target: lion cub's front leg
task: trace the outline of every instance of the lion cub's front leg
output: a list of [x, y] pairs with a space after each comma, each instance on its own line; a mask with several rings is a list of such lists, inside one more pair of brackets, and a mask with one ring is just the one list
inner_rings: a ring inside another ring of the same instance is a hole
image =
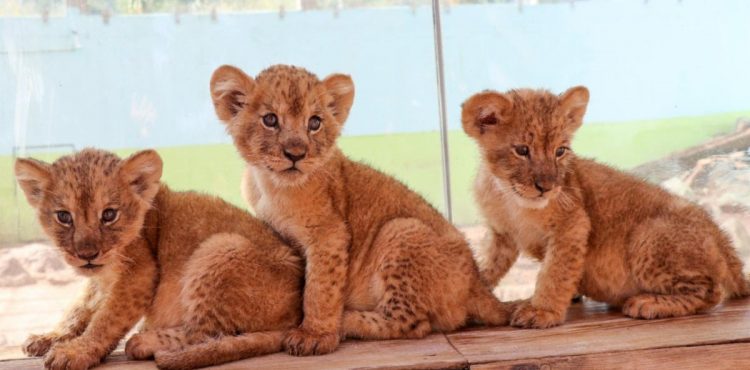
[[555, 230], [550, 241], [543, 261], [542, 268], [538, 275], [534, 294], [531, 299], [520, 303], [513, 314], [511, 320], [511, 325], [528, 328], [546, 328], [558, 325], [564, 322], [567, 309], [575, 294], [583, 272], [589, 231], [590, 227], [589, 219], [582, 212], [577, 217], [572, 213], [568, 221]]
[[485, 238], [480, 245], [476, 258], [482, 281], [491, 289], [495, 287], [498, 283], [506, 274], [519, 257], [519, 250], [514, 240], [506, 233], [499, 233], [492, 229], [489, 229]]
[[343, 294], [348, 270], [348, 254], [347, 250], [350, 240], [350, 236], [343, 221], [338, 221], [308, 229], [309, 234], [305, 240], [300, 240], [305, 247], [306, 263], [306, 271], [303, 303], [304, 319], [300, 327], [289, 332], [284, 341], [285, 348], [291, 355], [319, 355], [329, 353], [336, 349], [340, 341], [339, 331], [343, 314], [344, 302]]
[[29, 356], [42, 356], [46, 354], [52, 346], [58, 343], [70, 340], [81, 335], [88, 325], [94, 312], [97, 302], [97, 291], [95, 285], [90, 281], [85, 289], [84, 293], [66, 313], [63, 319], [53, 331], [43, 334], [31, 334], [22, 345], [22, 349], [25, 354]]
[[119, 274], [116, 280], [107, 290], [101, 304], [92, 314], [91, 320], [81, 335], [68, 341], [59, 342], [53, 346], [45, 356], [45, 367], [49, 369], [65, 369], [70, 370], [87, 369], [97, 364], [116, 347], [119, 342], [143, 315], [151, 301], [155, 287], [156, 267], [153, 260], [146, 261], [142, 259], [134, 261], [135, 265], [126, 267], [126, 272]]

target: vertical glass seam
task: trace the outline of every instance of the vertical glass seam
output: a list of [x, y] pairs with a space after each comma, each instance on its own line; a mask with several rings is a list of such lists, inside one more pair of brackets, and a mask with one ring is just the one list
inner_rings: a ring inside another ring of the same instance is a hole
[[444, 72], [443, 65], [442, 34], [440, 16], [440, 4], [439, 0], [432, 0], [434, 42], [436, 71], [436, 79], [438, 94], [438, 102], [440, 126], [441, 150], [445, 211], [445, 215], [448, 220], [452, 222], [452, 206], [450, 176], [450, 166], [448, 142], [448, 133], [447, 118], [445, 100]]

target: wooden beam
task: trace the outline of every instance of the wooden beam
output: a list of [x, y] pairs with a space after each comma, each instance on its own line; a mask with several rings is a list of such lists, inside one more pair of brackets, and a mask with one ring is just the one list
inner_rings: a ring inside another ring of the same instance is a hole
[[609, 353], [576, 356], [554, 357], [540, 359], [505, 361], [471, 366], [471, 369], [482, 370], [554, 369], [559, 370], [591, 370], [608, 369], [612, 370], [625, 369], [652, 370], [675, 369], [692, 369], [696, 370], [711, 369], [740, 369], [747, 368], [750, 363], [750, 343], [741, 343], [737, 344], [728, 344], [669, 348]]
[[[331, 369], [427, 369], [463, 369], [469, 366], [465, 359], [450, 345], [443, 334], [434, 334], [422, 340], [355, 341], [346, 341], [336, 352], [321, 356], [296, 357], [281, 353], [243, 360], [216, 367], [214, 369], [274, 369], [303, 370], [320, 368]], [[137, 361], [128, 361], [120, 351], [110, 356], [104, 364], [96, 369], [141, 370], [157, 369], [153, 362]], [[0, 370], [24, 370], [39, 369], [43, 367], [42, 358], [0, 361]]]
[[511, 328], [489, 329], [479, 329], [448, 334], [449, 341], [471, 364], [567, 356], [671, 347], [691, 346], [738, 342], [750, 342], [750, 310], [748, 310], [749, 299], [730, 301], [709, 313], [678, 318], [655, 320], [639, 320], [628, 318], [617, 312], [611, 311], [603, 311], [600, 304], [592, 304], [593, 314], [589, 314], [587, 305], [575, 305], [569, 314], [573, 319], [559, 327], [542, 330], [530, 329], [522, 330]]

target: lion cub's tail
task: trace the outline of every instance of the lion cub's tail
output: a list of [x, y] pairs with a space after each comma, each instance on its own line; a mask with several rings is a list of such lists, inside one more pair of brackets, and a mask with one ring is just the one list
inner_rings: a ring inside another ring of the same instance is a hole
[[471, 320], [483, 325], [494, 326], [501, 326], [508, 325], [512, 311], [512, 305], [502, 302], [492, 293], [491, 289], [485, 286], [478, 277], [476, 278], [472, 286], [468, 303], [468, 311]]
[[268, 332], [257, 332], [247, 333], [235, 336], [227, 336], [209, 340], [205, 342], [189, 346], [181, 350], [175, 351], [160, 351], [155, 354], [155, 360], [158, 368], [173, 370], [191, 369], [216, 365], [251, 357], [280, 352], [282, 348], [283, 331], [270, 331]]

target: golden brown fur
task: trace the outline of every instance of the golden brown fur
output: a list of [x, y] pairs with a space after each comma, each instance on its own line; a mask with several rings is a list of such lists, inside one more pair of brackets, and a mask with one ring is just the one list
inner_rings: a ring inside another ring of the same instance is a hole
[[321, 354], [334, 351], [341, 336], [374, 339], [423, 337], [433, 330], [450, 331], [466, 324], [469, 319], [495, 325], [507, 323], [506, 309], [481, 282], [469, 248], [461, 233], [423, 199], [398, 181], [365, 165], [348, 160], [335, 145], [353, 101], [354, 87], [349, 76], [334, 74], [322, 80], [301, 68], [280, 65], [268, 68], [253, 79], [234, 67], [224, 66], [215, 71], [211, 83], [211, 90], [218, 117], [225, 122], [238, 150], [248, 164], [242, 190], [259, 217], [300, 246], [306, 258], [306, 282], [304, 294], [304, 320], [300, 328], [289, 333], [285, 340], [287, 351], [297, 355]]
[[574, 133], [581, 124], [590, 95], [585, 87], [575, 87], [560, 96], [541, 90], [512, 90], [504, 94], [489, 91], [474, 95], [464, 103], [462, 117], [463, 129], [478, 142], [482, 155], [482, 163], [476, 180], [475, 195], [490, 228], [489, 236], [479, 256], [483, 279], [493, 286], [501, 279], [522, 251], [543, 262], [532, 299], [518, 305], [510, 322], [515, 326], [543, 328], [562, 323], [571, 298], [577, 293], [618, 306], [629, 316], [647, 319], [691, 314], [712, 308], [725, 296], [742, 296], [750, 294], [750, 286], [742, 274], [742, 265], [729, 240], [703, 209], [642, 180], [593, 161], [577, 158], [569, 148]]
[[[162, 167], [161, 158], [153, 151], [143, 151], [123, 160], [108, 152], [88, 149], [48, 164], [29, 159], [19, 159], [16, 164], [16, 176], [29, 201], [37, 210], [40, 223], [72, 267], [89, 278], [89, 285], [84, 295], [71, 309], [57, 328], [50, 333], [31, 336], [24, 345], [23, 350], [30, 356], [45, 356], [45, 366], [52, 369], [85, 369], [95, 365], [111, 351], [140, 318], [145, 318], [141, 333], [132, 337], [125, 348], [129, 356], [140, 359], [156, 355], [158, 366], [165, 368], [186, 368], [216, 364], [252, 355], [280, 351], [283, 331], [297, 325], [301, 319], [301, 261], [297, 254], [280, 240], [272, 230], [249, 214], [217, 198], [189, 192], [173, 192], [159, 183]], [[104, 222], [106, 209], [116, 210], [117, 217], [111, 222]], [[61, 211], [69, 212], [72, 222], [61, 222], [58, 218]], [[209, 339], [224, 335], [221, 340]]]

